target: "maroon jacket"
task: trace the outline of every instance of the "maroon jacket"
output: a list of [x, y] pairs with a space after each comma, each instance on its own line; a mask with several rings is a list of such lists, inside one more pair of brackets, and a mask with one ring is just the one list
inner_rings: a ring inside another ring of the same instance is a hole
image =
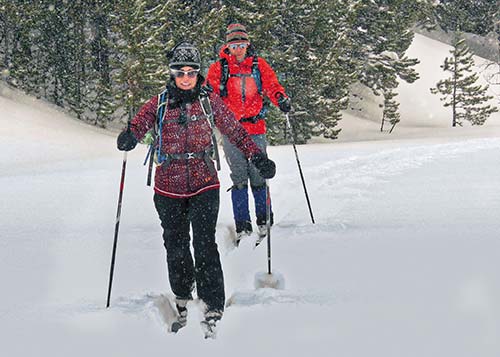
[[[155, 192], [161, 195], [174, 198], [181, 198], [190, 197], [205, 191], [219, 188], [220, 184], [212, 161], [208, 162], [203, 158], [196, 158], [187, 159], [174, 159], [167, 165], [157, 166], [155, 174]], [[184, 125], [177, 122], [180, 115], [180, 108], [170, 109], [167, 104], [161, 133], [162, 139], [162, 146], [161, 151], [166, 154], [180, 154], [201, 152], [209, 148], [212, 142], [211, 138], [212, 130], [208, 119], [201, 119], [194, 121], [189, 120]], [[223, 134], [249, 158], [260, 151], [256, 145], [243, 127], [235, 118], [217, 94], [211, 92], [209, 96], [211, 102], [215, 125], [219, 130]], [[135, 137], [139, 140], [155, 125], [157, 112], [158, 96], [154, 96], [139, 111], [131, 122], [131, 129]], [[199, 99], [187, 106], [188, 117], [194, 116], [202, 116], [203, 113]]]

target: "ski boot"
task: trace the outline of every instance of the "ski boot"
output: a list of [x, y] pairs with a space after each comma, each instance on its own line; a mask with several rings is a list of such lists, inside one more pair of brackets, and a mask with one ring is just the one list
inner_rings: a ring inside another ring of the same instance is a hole
[[175, 300], [178, 316], [176, 321], [172, 323], [171, 330], [173, 333], [177, 333], [179, 329], [184, 328], [187, 324], [187, 316], [188, 312], [187, 307], [186, 307], [189, 300], [190, 299], [186, 299], [176, 298], [176, 302]]
[[[266, 238], [267, 234], [267, 227], [266, 218], [264, 217], [258, 217], [257, 219], [258, 237], [255, 246], [257, 246]], [[272, 226], [274, 222], [273, 215], [271, 212], [271, 226]]]
[[210, 339], [215, 339], [216, 337], [217, 327], [217, 323], [221, 320], [222, 316], [222, 311], [218, 310], [210, 310], [212, 311], [207, 311], [205, 314], [205, 319], [200, 323], [203, 331], [205, 339], [212, 338]]
[[238, 246], [241, 240], [244, 236], [249, 236], [252, 234], [253, 228], [252, 230], [252, 225], [250, 221], [243, 221], [241, 222], [236, 222], [236, 232], [235, 245]]

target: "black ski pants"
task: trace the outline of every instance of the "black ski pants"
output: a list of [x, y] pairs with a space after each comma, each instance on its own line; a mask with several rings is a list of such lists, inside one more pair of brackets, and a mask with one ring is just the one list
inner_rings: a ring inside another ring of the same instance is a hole
[[[187, 198], [171, 198], [157, 194], [154, 195], [154, 203], [160, 219], [163, 230], [163, 239], [166, 250], [168, 274], [171, 288], [174, 294], [180, 298], [189, 298], [196, 282], [197, 296], [205, 302], [209, 311], [214, 310], [223, 311], [225, 299], [223, 273], [215, 237], [219, 206], [219, 190], [215, 189]], [[194, 262], [191, 249], [190, 224], [192, 229], [193, 240]]]

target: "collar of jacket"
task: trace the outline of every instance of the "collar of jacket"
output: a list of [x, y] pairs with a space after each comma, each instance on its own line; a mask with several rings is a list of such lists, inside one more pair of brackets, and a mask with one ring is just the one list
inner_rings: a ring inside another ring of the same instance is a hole
[[178, 88], [175, 84], [175, 80], [171, 77], [167, 85], [169, 96], [169, 108], [173, 109], [183, 106], [184, 108], [186, 104], [190, 104], [198, 100], [199, 98], [202, 83], [204, 82], [204, 78], [202, 75], [198, 75], [197, 83], [193, 89], [189, 90], [182, 90]]

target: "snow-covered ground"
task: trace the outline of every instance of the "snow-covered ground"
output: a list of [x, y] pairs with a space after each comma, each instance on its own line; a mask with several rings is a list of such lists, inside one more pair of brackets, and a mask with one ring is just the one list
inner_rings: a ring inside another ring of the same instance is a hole
[[[497, 115], [485, 128], [446, 128], [448, 121], [435, 103], [413, 107], [414, 119], [420, 115], [428, 123], [435, 112], [436, 125], [418, 124], [413, 118], [397, 127], [393, 134], [377, 133], [378, 122], [351, 117], [344, 124], [344, 138], [334, 143], [297, 146], [317, 224], [311, 223], [291, 146], [270, 147], [270, 154], [279, 167], [276, 178], [271, 181], [276, 224], [273, 228], [273, 267], [285, 277], [285, 290], [253, 290], [255, 273], [266, 270], [266, 245], [253, 249], [250, 238], [234, 250], [229, 239], [232, 222], [229, 195], [224, 189], [230, 186], [227, 166], [223, 161], [220, 217], [217, 236], [225, 275], [226, 293], [232, 304], [227, 308], [216, 340], [203, 340], [199, 322], [201, 317], [196, 303], [191, 303], [187, 327], [175, 335], [167, 333], [161, 308], [155, 303], [170, 292], [159, 223], [152, 202], [152, 190], [145, 186], [146, 168], [141, 165], [146, 151], [143, 146], [129, 153], [111, 308], [105, 308], [122, 154], [115, 150], [115, 134], [91, 128], [68, 117], [47, 105], [0, 87], [0, 245], [0, 331], [2, 356], [161, 356], [168, 355], [239, 356], [304, 356], [312, 353], [327, 356], [497, 357], [500, 353], [500, 219], [500, 128]], [[444, 46], [419, 36], [415, 45], [442, 51]], [[402, 92], [402, 113], [409, 112], [404, 107], [416, 94]]]

